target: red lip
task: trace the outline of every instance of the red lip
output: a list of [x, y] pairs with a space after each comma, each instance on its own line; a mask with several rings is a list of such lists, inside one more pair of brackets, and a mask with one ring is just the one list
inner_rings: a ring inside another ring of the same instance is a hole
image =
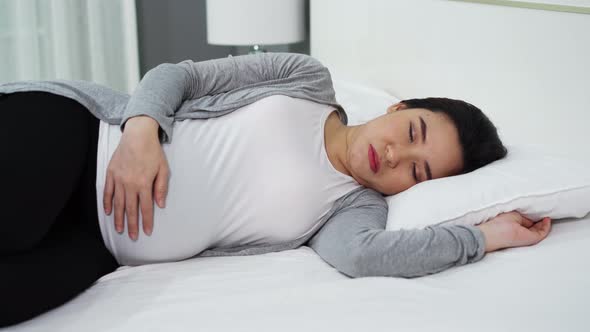
[[378, 154], [377, 153], [373, 146], [370, 144], [369, 148], [368, 155], [370, 166], [373, 172], [376, 173], [377, 173], [380, 167]]

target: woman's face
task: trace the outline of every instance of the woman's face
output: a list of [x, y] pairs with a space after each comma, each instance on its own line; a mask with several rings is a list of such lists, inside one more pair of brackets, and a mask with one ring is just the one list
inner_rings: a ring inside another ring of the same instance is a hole
[[[432, 179], [458, 174], [463, 169], [461, 151], [457, 129], [451, 121], [445, 114], [418, 108], [408, 109], [402, 104], [397, 104], [387, 108], [387, 113], [368, 122], [360, 127], [347, 152], [347, 159], [351, 176], [364, 186], [375, 189], [385, 195], [393, 195], [405, 190], [418, 183]], [[370, 158], [372, 154], [369, 150], [372, 145], [376, 154], [378, 168], [376, 172], [372, 169]]]

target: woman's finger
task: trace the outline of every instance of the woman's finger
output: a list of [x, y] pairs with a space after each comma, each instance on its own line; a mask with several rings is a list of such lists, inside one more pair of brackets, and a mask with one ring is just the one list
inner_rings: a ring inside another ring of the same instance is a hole
[[112, 206], [114, 187], [114, 182], [113, 177], [110, 171], [107, 171], [105, 183], [105, 187], [103, 197], [103, 206], [106, 214], [110, 216]]
[[125, 204], [124, 187], [120, 182], [116, 182], [115, 185], [114, 201], [115, 219], [115, 228], [118, 233], [122, 233], [124, 229], [124, 214]]
[[160, 208], [165, 208], [165, 203], [166, 195], [168, 190], [168, 186], [169, 172], [167, 167], [161, 167], [159, 171], [156, 176], [154, 187], [154, 197], [157, 201]]
[[131, 187], [126, 187], [125, 198], [125, 210], [127, 217], [128, 232], [129, 236], [132, 240], [136, 240], [138, 236], [138, 203], [137, 199], [138, 193]]
[[529, 228], [534, 225], [534, 222], [531, 220], [523, 216], [519, 219], [519, 223], [523, 226], [527, 228]]
[[532, 226], [523, 232], [522, 237], [522, 245], [534, 245], [538, 243], [544, 239], [548, 235], [550, 227], [550, 222], [548, 219], [544, 219], [536, 223]]
[[151, 186], [142, 189], [139, 194], [140, 198], [140, 202], [142, 218], [142, 225], [144, 233], [149, 236], [152, 234], [153, 226], [153, 205], [152, 196], [151, 192], [152, 190]]
[[551, 219], [549, 218], [544, 218], [543, 220], [538, 222], [530, 228], [528, 229], [536, 233], [539, 238], [539, 241], [543, 239], [549, 234], [551, 227]]

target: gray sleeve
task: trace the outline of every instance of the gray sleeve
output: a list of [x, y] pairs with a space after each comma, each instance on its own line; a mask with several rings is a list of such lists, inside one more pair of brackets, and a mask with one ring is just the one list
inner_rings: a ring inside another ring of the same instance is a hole
[[[319, 61], [307, 55], [292, 53], [262, 53], [264, 54], [245, 55], [195, 62], [188, 60], [175, 64], [165, 63], [161, 64], [147, 72], [133, 93], [122, 115], [120, 127], [122, 133], [126, 122], [129, 118], [140, 115], [146, 115], [151, 117], [159, 123], [160, 129], [160, 138], [162, 143], [169, 143], [172, 139], [172, 131], [175, 113], [185, 100], [223, 93], [240, 88], [261, 86], [267, 84], [281, 84], [287, 87], [300, 86], [302, 82], [312, 82], [319, 79], [321, 84], [314, 85], [319, 89], [326, 85], [331, 83], [327, 70]], [[305, 88], [312, 86], [308, 84]]]
[[428, 227], [421, 229], [404, 229], [396, 231], [385, 230], [387, 215], [387, 204], [366, 202], [357, 206], [345, 208], [333, 216], [307, 243], [321, 258], [341, 272], [351, 277], [388, 276], [397, 277], [416, 277], [440, 272], [449, 268], [479, 261], [485, 256], [485, 239], [481, 230], [474, 226], [451, 225]]

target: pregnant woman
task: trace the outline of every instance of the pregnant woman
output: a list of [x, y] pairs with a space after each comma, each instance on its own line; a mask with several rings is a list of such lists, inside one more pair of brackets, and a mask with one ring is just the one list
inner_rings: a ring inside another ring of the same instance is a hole
[[349, 277], [378, 276], [417, 277], [481, 260], [487, 252], [510, 247], [532, 245], [544, 239], [550, 231], [550, 219], [535, 223], [515, 212], [503, 214], [479, 226], [445, 225], [409, 230], [385, 231], [388, 207], [383, 196], [396, 194], [424, 181], [468, 172], [507, 155], [494, 126], [478, 108], [462, 101], [443, 98], [409, 99], [383, 110], [383, 115], [359, 126], [347, 126], [347, 113], [336, 101], [329, 71], [317, 59], [301, 54], [271, 53], [176, 64], [163, 64], [149, 71], [131, 96], [85, 81], [28, 81], [0, 85], [3, 197], [0, 202], [4, 215], [0, 235], [0, 327], [22, 322], [63, 304], [118, 267], [181, 260], [197, 256], [250, 255], [310, 246], [328, 263]]

